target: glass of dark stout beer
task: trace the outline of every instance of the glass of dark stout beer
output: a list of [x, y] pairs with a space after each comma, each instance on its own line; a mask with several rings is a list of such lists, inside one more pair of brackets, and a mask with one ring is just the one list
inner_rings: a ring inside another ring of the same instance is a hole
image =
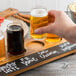
[[25, 51], [24, 46], [24, 31], [20, 24], [16, 24], [18, 23], [14, 24], [9, 24], [7, 28], [7, 32], [6, 30], [7, 34], [7, 50], [10, 54], [17, 55], [21, 54]]

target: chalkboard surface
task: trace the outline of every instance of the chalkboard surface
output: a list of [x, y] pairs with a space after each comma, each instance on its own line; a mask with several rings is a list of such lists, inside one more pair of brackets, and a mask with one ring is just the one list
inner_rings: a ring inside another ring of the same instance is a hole
[[32, 54], [21, 58], [11, 62], [4, 64], [0, 66], [0, 76], [5, 76], [9, 74], [13, 73], [19, 70], [22, 70], [23, 69], [31, 66], [41, 62], [52, 58], [58, 56], [67, 52], [69, 52], [76, 49], [76, 44], [72, 44], [68, 42], [65, 42], [61, 44], [47, 49], [39, 52], [35, 53]]

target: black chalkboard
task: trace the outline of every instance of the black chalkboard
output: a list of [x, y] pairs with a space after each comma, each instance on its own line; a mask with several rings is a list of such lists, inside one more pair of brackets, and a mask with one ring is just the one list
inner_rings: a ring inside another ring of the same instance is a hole
[[6, 76], [7, 74], [14, 73], [14, 72], [25, 68], [33, 65], [48, 59], [50, 59], [54, 57], [58, 56], [62, 54], [76, 49], [76, 44], [72, 44], [68, 42], [64, 42], [66, 43], [63, 43], [59, 45], [55, 46], [51, 48], [49, 48], [45, 50], [32, 54], [28, 56], [23, 57], [14, 61], [10, 62], [0, 66], [0, 76]]

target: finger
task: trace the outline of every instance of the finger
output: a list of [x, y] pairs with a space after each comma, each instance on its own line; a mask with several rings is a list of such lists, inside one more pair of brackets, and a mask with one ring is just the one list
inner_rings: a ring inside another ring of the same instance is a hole
[[60, 11], [52, 10], [47, 13], [50, 15], [56, 16], [55, 17], [55, 18], [59, 17], [59, 16], [64, 14], [64, 11]]
[[55, 22], [55, 17], [52, 15], [48, 15], [48, 23], [52, 23]]
[[51, 10], [47, 13], [50, 15], [54, 15], [58, 12], [55, 10]]
[[35, 32], [37, 34], [50, 33], [54, 32], [53, 31], [53, 28], [50, 27], [54, 24], [49, 25], [51, 24], [47, 25], [47, 26], [36, 29]]
[[52, 10], [48, 12], [48, 22], [51, 23], [55, 22], [57, 19], [58, 18], [60, 17], [57, 15], [58, 11], [54, 10]]

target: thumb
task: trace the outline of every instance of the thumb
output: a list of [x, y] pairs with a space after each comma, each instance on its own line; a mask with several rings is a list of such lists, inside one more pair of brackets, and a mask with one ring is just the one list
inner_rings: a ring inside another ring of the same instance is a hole
[[35, 32], [37, 34], [49, 33], [53, 33], [53, 29], [52, 25], [54, 24], [49, 24], [49, 25], [36, 29]]

